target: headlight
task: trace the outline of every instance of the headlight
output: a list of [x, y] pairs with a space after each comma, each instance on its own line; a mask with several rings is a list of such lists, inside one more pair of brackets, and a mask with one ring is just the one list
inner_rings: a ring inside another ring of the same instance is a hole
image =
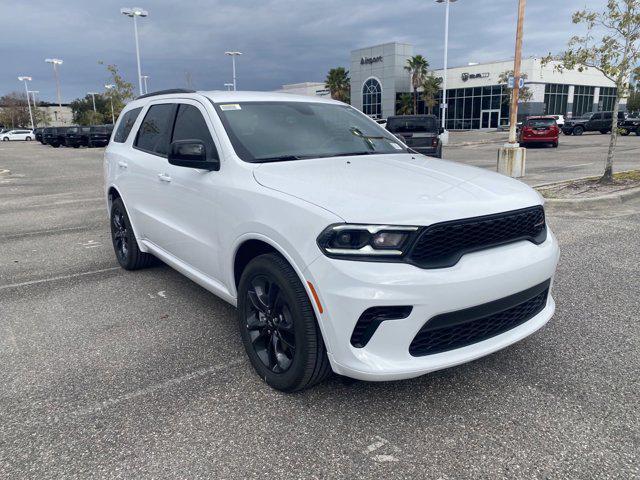
[[411, 226], [371, 225], [349, 224], [337, 224], [327, 227], [318, 238], [318, 244], [325, 254], [332, 257], [402, 257], [419, 227]]

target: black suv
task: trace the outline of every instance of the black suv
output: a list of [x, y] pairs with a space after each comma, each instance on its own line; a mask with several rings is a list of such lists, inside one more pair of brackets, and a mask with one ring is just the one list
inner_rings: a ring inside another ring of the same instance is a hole
[[[611, 131], [612, 117], [612, 111], [604, 111], [602, 112], [595, 112], [583, 114], [581, 117], [573, 118], [566, 120], [562, 128], [563, 133], [569, 135], [580, 135], [587, 131], [598, 131], [603, 134], [605, 134]], [[618, 122], [621, 122], [625, 120], [625, 112], [618, 112]]]
[[43, 135], [44, 143], [56, 148], [60, 147], [65, 145], [65, 134], [68, 127], [54, 127], [45, 129]]
[[636, 117], [631, 117], [627, 118], [619, 124], [620, 131], [621, 135], [628, 135], [634, 133], [640, 137], [640, 116]]
[[438, 119], [433, 115], [403, 115], [387, 117], [386, 129], [404, 142], [408, 146], [419, 153], [433, 157], [442, 158], [442, 144], [439, 137], [441, 130], [438, 125]]
[[45, 129], [41, 128], [35, 128], [33, 131], [36, 140], [41, 142], [42, 143], [43, 130]]
[[75, 126], [67, 128], [64, 137], [64, 142], [66, 146], [76, 148], [89, 145], [90, 126]]
[[109, 142], [111, 134], [113, 130], [113, 124], [108, 124], [104, 125], [95, 125], [90, 127], [88, 147], [102, 147], [106, 146]]

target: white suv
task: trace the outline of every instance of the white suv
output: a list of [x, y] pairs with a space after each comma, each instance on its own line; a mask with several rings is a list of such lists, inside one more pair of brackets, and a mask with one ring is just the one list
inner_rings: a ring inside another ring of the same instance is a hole
[[410, 378], [475, 359], [503, 348], [535, 332], [552, 317], [555, 306], [550, 291], [559, 253], [557, 241], [546, 225], [541, 196], [523, 183], [493, 172], [416, 154], [374, 121], [352, 107], [333, 100], [262, 92], [198, 92], [174, 90], [144, 96], [128, 104], [121, 114], [105, 153], [104, 174], [114, 249], [121, 267], [132, 270], [149, 265], [155, 256], [237, 308], [239, 329], [251, 363], [267, 384], [284, 391], [300, 390], [321, 381], [331, 372], [363, 380], [389, 380]]
[[4, 132], [0, 134], [0, 138], [4, 141], [16, 141], [14, 140], [30, 141], [34, 138], [34, 134], [31, 130], [21, 129], [15, 129]]

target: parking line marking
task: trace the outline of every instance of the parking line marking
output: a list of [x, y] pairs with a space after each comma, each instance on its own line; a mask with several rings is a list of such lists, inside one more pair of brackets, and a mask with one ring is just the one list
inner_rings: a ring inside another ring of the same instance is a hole
[[228, 362], [223, 365], [217, 365], [197, 370], [179, 377], [172, 378], [153, 385], [148, 386], [117, 397], [110, 398], [101, 402], [81, 408], [73, 412], [73, 415], [82, 416], [100, 412], [106, 408], [116, 405], [129, 400], [155, 393], [160, 390], [184, 383], [184, 382], [229, 369], [231, 367], [239, 365], [246, 361], [244, 356], [235, 360]]
[[8, 239], [24, 237], [30, 236], [41, 235], [50, 233], [67, 232], [96, 229], [101, 227], [101, 224], [97, 224], [95, 225], [91, 225], [74, 227], [62, 228], [56, 228], [40, 230], [28, 232], [12, 234], [0, 235], [0, 239]]
[[567, 166], [564, 168], [570, 168], [582, 166], [592, 165], [593, 163], [592, 161], [591, 163], [587, 163], [572, 165]]
[[11, 284], [4, 285], [0, 285], [0, 290], [15, 288], [34, 285], [55, 281], [74, 278], [90, 275], [112, 271], [121, 269], [121, 267], [112, 267], [108, 268], [73, 274], [65, 275], [30, 281]]

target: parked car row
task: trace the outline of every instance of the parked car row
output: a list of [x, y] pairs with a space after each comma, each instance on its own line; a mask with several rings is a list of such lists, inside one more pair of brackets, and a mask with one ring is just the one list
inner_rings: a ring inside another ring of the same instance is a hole
[[77, 148], [83, 146], [90, 147], [103, 147], [108, 144], [113, 128], [112, 124], [104, 125], [57, 127], [36, 128], [34, 131], [35, 139], [45, 145], [49, 145], [55, 148], [62, 146]]
[[0, 140], [5, 141], [14, 141], [18, 140], [23, 141], [32, 141], [35, 137], [33, 131], [28, 129], [5, 129], [0, 130]]

